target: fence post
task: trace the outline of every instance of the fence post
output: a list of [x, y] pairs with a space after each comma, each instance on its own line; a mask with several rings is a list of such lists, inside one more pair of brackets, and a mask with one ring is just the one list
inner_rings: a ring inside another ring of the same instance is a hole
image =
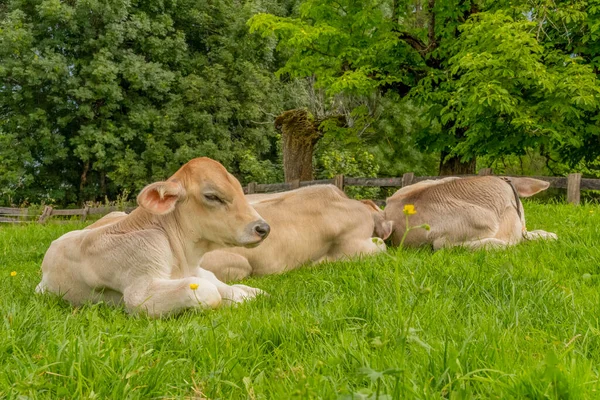
[[481, 170], [480, 168], [478, 175], [481, 176], [486, 176], [494, 174], [492, 168], [482, 168]]
[[567, 202], [576, 205], [580, 205], [580, 186], [582, 173], [573, 173], [568, 175], [567, 182]]
[[89, 213], [89, 206], [86, 204], [84, 207], [81, 219], [82, 223], [83, 222], [85, 221]]
[[52, 210], [54, 209], [50, 206], [45, 206], [44, 210], [43, 211], [38, 220], [38, 223], [42, 224], [46, 222], [46, 221], [52, 214]]
[[256, 189], [257, 183], [255, 182], [249, 182], [247, 188], [247, 194], [252, 194], [256, 193]]
[[340, 189], [342, 191], [344, 191], [344, 176], [343, 174], [339, 174], [334, 177], [334, 185]]
[[411, 185], [414, 178], [414, 174], [413, 172], [409, 172], [402, 175], [402, 187], [409, 186], [407, 185]]
[[296, 180], [291, 180], [291, 189], [296, 189], [300, 187], [300, 180], [298, 179], [294, 179]]

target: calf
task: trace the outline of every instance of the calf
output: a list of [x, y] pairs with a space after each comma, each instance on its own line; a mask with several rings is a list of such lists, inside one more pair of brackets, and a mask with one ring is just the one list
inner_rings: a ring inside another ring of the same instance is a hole
[[315, 185], [283, 193], [264, 195], [248, 195], [249, 203], [265, 218], [274, 233], [259, 247], [255, 249], [234, 248], [209, 252], [202, 259], [201, 266], [215, 273], [218, 278], [224, 280], [235, 280], [244, 278], [250, 275], [263, 275], [283, 272], [307, 263], [317, 263], [327, 260], [334, 260], [360, 254], [374, 253], [385, 250], [385, 245], [382, 239], [386, 239], [392, 232], [392, 222], [384, 220], [383, 211], [372, 202], [368, 201], [362, 202], [350, 199], [334, 185]]
[[72, 304], [80, 304], [87, 301], [117, 303], [123, 302], [129, 312], [145, 311], [152, 316], [161, 316], [192, 307], [217, 307], [223, 299], [238, 302], [256, 295], [260, 290], [241, 285], [230, 286], [221, 282], [210, 272], [198, 267], [203, 254], [209, 251], [230, 246], [256, 247], [268, 234], [270, 227], [248, 203], [238, 181], [218, 162], [205, 158], [198, 158], [187, 163], [166, 181], [153, 183], [144, 188], [137, 197], [139, 207], [130, 214], [112, 213], [83, 230], [70, 232], [53, 241], [43, 260], [42, 266], [43, 278], [36, 290], [41, 293], [47, 291], [61, 295]]
[[557, 239], [555, 234], [539, 230], [533, 231], [526, 231], [523, 206], [518, 196], [528, 197], [548, 188], [548, 182], [530, 178], [503, 178], [488, 176], [484, 177], [457, 178], [453, 177], [422, 182], [400, 189], [386, 201], [385, 216], [394, 222], [394, 231], [392, 235], [392, 243], [398, 246], [405, 231], [406, 225], [406, 217], [403, 212], [404, 206], [410, 204], [414, 206], [417, 213], [409, 217], [410, 226], [425, 224], [430, 225], [431, 230], [416, 229], [409, 232], [404, 243], [409, 246], [416, 246], [430, 244], [436, 249], [453, 246], [464, 246], [475, 249], [483, 246], [490, 247], [504, 247], [515, 244], [524, 239], [530, 240], [539, 239]]

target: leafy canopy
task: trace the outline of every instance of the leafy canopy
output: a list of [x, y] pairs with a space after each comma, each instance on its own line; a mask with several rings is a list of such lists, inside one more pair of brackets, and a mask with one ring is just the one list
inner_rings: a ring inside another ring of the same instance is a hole
[[377, 91], [387, 93], [391, 91], [412, 98], [431, 122], [421, 133], [419, 142], [424, 149], [438, 151], [450, 148], [450, 153], [469, 159], [479, 155], [498, 156], [506, 154], [521, 154], [528, 148], [536, 148], [549, 156], [560, 157], [574, 165], [584, 158], [590, 160], [600, 156], [600, 135], [597, 118], [599, 103], [598, 65], [599, 9], [597, 2], [556, 3], [455, 1], [451, 0], [401, 1], [307, 0], [302, 5], [299, 19], [287, 18], [266, 14], [255, 15], [249, 22], [252, 31], [260, 31], [265, 37], [275, 34], [279, 48], [290, 53], [290, 59], [277, 73], [297, 77], [314, 75], [316, 82], [332, 96], [341, 93], [364, 95]]
[[281, 84], [272, 74], [280, 63], [274, 52], [274, 41], [249, 34], [245, 23], [256, 9], [286, 13], [285, 2], [268, 4], [249, 2], [242, 5], [221, 1], [200, 2], [189, 0], [112, 0], [108, 1], [10, 0], [0, 7], [0, 133], [0, 202], [11, 203], [48, 201], [66, 204], [105, 197], [113, 198], [124, 189], [136, 190], [153, 180], [163, 179], [192, 157], [207, 156], [220, 160], [243, 179], [278, 180], [276, 149], [277, 138], [270, 116], [282, 108]]

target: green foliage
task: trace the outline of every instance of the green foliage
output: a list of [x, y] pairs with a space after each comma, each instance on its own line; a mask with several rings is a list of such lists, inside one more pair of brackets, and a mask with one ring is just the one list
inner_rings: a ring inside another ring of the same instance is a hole
[[434, 72], [422, 79], [413, 94], [423, 102], [430, 104], [429, 115], [441, 126], [451, 126], [438, 136], [432, 135], [425, 139], [430, 145], [441, 139], [441, 148], [448, 143], [444, 135], [455, 135], [459, 129], [467, 133], [454, 147], [454, 153], [465, 156], [521, 154], [528, 148], [538, 147], [561, 150], [566, 147], [581, 148], [585, 143], [583, 134], [589, 123], [585, 116], [598, 114], [600, 88], [591, 66], [584, 64], [581, 59], [544, 48], [543, 44], [536, 40], [535, 23], [524, 20], [516, 21], [502, 12], [490, 13], [481, 12], [475, 15], [460, 27], [461, 35], [455, 47], [455, 53], [448, 61], [448, 70]]
[[486, 162], [533, 152], [545, 159], [553, 172], [577, 170], [593, 175], [600, 156], [600, 83], [600, 0], [537, 0], [533, 2], [432, 0], [427, 2], [408, 0], [285, 0], [236, 2], [220, 0], [201, 2], [190, 0], [110, 1], [6, 0], [0, 8], [0, 204], [43, 203], [72, 204], [114, 196], [126, 189], [134, 192], [152, 180], [163, 179], [192, 157], [208, 156], [219, 160], [243, 181], [281, 181], [281, 156], [273, 119], [286, 109], [305, 107], [317, 117], [345, 116], [347, 124], [341, 127], [333, 118], [322, 124], [331, 148], [352, 154], [367, 151], [375, 156], [382, 175], [395, 176], [411, 170], [420, 175], [434, 174], [441, 150], [467, 160], [477, 156]]
[[[598, 313], [600, 296], [600, 209], [596, 204], [576, 207], [564, 204], [542, 205], [526, 201], [524, 205], [529, 228], [557, 232], [557, 242], [525, 242], [507, 250], [470, 252], [462, 249], [390, 251], [379, 256], [337, 262], [244, 281], [271, 294], [247, 303], [205, 312], [186, 312], [177, 317], [159, 320], [127, 315], [123, 309], [100, 304], [71, 307], [57, 297], [31, 293], [40, 278], [39, 265], [51, 241], [82, 224], [58, 224], [0, 227], [0, 321], [0, 398], [105, 398], [120, 399], [179, 398], [244, 399], [335, 398], [454, 399], [472, 398], [531, 399], [595, 399], [600, 391]], [[394, 287], [396, 266], [399, 270], [399, 298]]]
[[[377, 177], [379, 170], [379, 166], [376, 161], [374, 155], [364, 150], [359, 150], [352, 152], [346, 149], [336, 149], [326, 145], [326, 149], [317, 153], [317, 170], [322, 170], [317, 175], [319, 179], [330, 179], [339, 174], [343, 174], [350, 177]], [[363, 188], [348, 186], [344, 189], [347, 195], [353, 198], [368, 199], [377, 199], [379, 194], [379, 188]]]
[[285, 18], [264, 14], [255, 15], [250, 21], [250, 27], [266, 36], [273, 35], [279, 40], [278, 47], [292, 54], [279, 73], [294, 76], [314, 76], [316, 84], [333, 96], [343, 93], [363, 96], [393, 92], [402, 97], [408, 95], [430, 121], [415, 139], [428, 152], [445, 150], [466, 160], [479, 156], [522, 155], [527, 147], [557, 158], [572, 167], [583, 161], [590, 162], [600, 157], [600, 130], [598, 119], [600, 92], [598, 76], [600, 25], [600, 5], [595, 2], [487, 2], [440, 0], [426, 2], [404, 1], [362, 2], [351, 0], [307, 0], [302, 5], [299, 18]]
[[424, 152], [418, 148], [416, 141], [430, 123], [426, 118], [422, 108], [418, 107], [406, 97], [402, 98], [394, 92], [388, 92], [381, 100], [381, 111], [377, 119], [373, 123], [374, 139], [369, 142], [368, 147], [369, 151], [374, 154], [380, 168], [379, 175], [394, 177], [402, 176], [405, 172], [413, 172], [417, 176], [433, 176], [438, 174], [439, 154]]
[[553, 161], [546, 155], [542, 155], [537, 151], [530, 149], [526, 149], [524, 155], [483, 156], [478, 159], [478, 168], [492, 168], [495, 174], [503, 175], [562, 176], [572, 172], [580, 172], [585, 178], [600, 178], [600, 158], [590, 162], [581, 161], [575, 165], [570, 165], [563, 163]]
[[[250, 180], [276, 179], [278, 169], [275, 144], [277, 139], [269, 115], [282, 109], [281, 83], [272, 75], [278, 64], [272, 41], [249, 34], [245, 22], [257, 10], [283, 12], [294, 2], [271, 3], [249, 2], [240, 6], [237, 2], [155, 1], [133, 2], [128, 0], [63, 2], [56, 0], [11, 0], [0, 8], [0, 78], [4, 85], [0, 91], [0, 157], [4, 165], [0, 172], [1, 202], [54, 201], [63, 204], [114, 196], [124, 189], [135, 191], [152, 180], [163, 179], [192, 157], [208, 156], [219, 160], [234, 172]], [[241, 168], [240, 162], [255, 162]]]
[[386, 8], [378, 1], [364, 1], [354, 0], [332, 1], [307, 0], [301, 3], [299, 18], [285, 18], [267, 14], [256, 14], [249, 22], [251, 32], [257, 31], [268, 37], [274, 33], [279, 40], [278, 47], [290, 53], [285, 65], [276, 73], [293, 77], [317, 76], [316, 86], [326, 88], [330, 95], [345, 92], [361, 95], [367, 95], [380, 86], [403, 81], [405, 68], [401, 65], [407, 61], [391, 56], [398, 44], [398, 38], [393, 34]]
[[355, 154], [353, 154], [346, 150], [328, 150], [323, 151], [319, 159], [320, 163], [323, 167], [322, 178], [329, 179], [339, 174], [344, 174], [348, 176], [355, 176], [376, 177], [379, 170], [378, 166], [373, 155], [366, 151], [361, 151]]

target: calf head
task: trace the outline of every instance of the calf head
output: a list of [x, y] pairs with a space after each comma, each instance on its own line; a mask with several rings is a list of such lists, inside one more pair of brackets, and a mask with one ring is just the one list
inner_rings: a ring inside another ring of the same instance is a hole
[[393, 221], [389, 220], [386, 220], [384, 211], [371, 200], [360, 200], [364, 205], [368, 207], [371, 212], [373, 219], [374, 223], [374, 227], [373, 236], [386, 240], [392, 234], [393, 228]]
[[144, 188], [137, 197], [138, 205], [153, 214], [166, 217], [173, 216], [176, 222], [189, 240], [205, 240], [220, 246], [238, 246], [253, 247], [266, 238], [270, 231], [270, 227], [248, 203], [244, 196], [242, 188], [238, 180], [219, 163], [207, 158], [197, 158], [188, 162], [166, 181], [152, 183]]

